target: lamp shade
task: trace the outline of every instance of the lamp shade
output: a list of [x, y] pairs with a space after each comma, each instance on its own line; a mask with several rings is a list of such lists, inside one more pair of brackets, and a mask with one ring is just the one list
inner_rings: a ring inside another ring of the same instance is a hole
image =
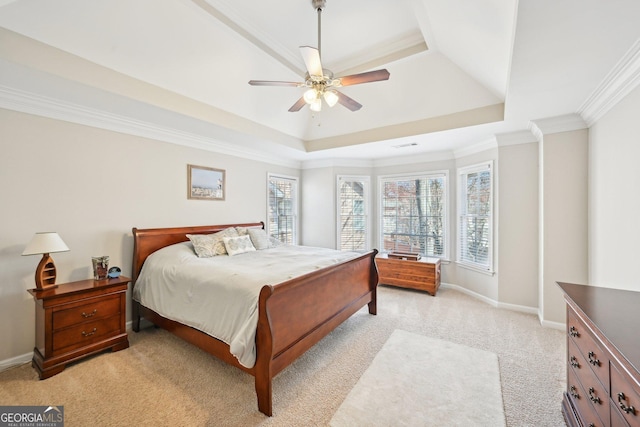
[[30, 255], [51, 253], [69, 251], [68, 247], [56, 232], [40, 232], [35, 234], [21, 255]]
[[339, 99], [338, 95], [337, 95], [336, 91], [332, 90], [331, 90], [324, 92], [324, 98], [328, 105], [331, 107], [335, 106]]

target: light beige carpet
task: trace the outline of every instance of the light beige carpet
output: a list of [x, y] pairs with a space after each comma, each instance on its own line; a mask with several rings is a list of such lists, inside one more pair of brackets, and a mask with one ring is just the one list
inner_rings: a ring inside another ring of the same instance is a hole
[[130, 335], [131, 348], [115, 353], [108, 352], [70, 366], [60, 374], [40, 382], [31, 365], [23, 365], [0, 373], [0, 405], [65, 405], [65, 427], [106, 426], [321, 426], [325, 427], [394, 331], [398, 329], [495, 353], [499, 358], [505, 412], [508, 426], [558, 427], [564, 424], [561, 412], [562, 393], [566, 386], [566, 338], [564, 332], [542, 328], [536, 316], [497, 309], [455, 290], [441, 287], [435, 298], [420, 292], [380, 286], [378, 296], [378, 316], [370, 316], [365, 307], [274, 378], [274, 416], [270, 418], [258, 412], [253, 377], [218, 360], [162, 330], [151, 328]]
[[498, 359], [494, 353], [397, 329], [392, 334], [333, 417], [330, 424], [334, 427], [367, 426], [484, 426], [499, 427], [505, 425]]

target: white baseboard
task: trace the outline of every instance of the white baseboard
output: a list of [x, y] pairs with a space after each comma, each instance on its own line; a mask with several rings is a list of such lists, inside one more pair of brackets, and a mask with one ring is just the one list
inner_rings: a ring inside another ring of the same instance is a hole
[[453, 289], [468, 295], [484, 302], [494, 307], [519, 312], [536, 315], [538, 316], [541, 326], [552, 329], [565, 330], [566, 328], [565, 324], [557, 322], [553, 322], [542, 319], [538, 308], [500, 302], [487, 297], [472, 291], [458, 285], [446, 283], [441, 283], [441, 287]]
[[32, 352], [4, 360], [0, 361], [0, 371], [2, 371], [21, 365], [28, 363], [32, 360], [33, 354]]
[[542, 326], [547, 328], [560, 330], [562, 331], [566, 331], [566, 324], [558, 322], [554, 322], [545, 320], [540, 318], [540, 322]]
[[[32, 360], [33, 354], [32, 352], [25, 354], [8, 359], [0, 361], [0, 372], [20, 365], [28, 363]], [[132, 332], [132, 322], [128, 321], [126, 324], [126, 329], [128, 333]]]

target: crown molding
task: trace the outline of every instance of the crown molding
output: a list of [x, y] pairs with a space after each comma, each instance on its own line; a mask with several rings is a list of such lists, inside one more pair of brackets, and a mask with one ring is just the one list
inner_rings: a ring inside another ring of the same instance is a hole
[[276, 156], [271, 156], [243, 147], [237, 148], [229, 143], [176, 129], [161, 126], [146, 121], [138, 120], [91, 108], [0, 85], [0, 107], [11, 110], [112, 131], [151, 139], [189, 147], [287, 167], [300, 168], [300, 162]]
[[334, 158], [330, 159], [326, 159], [306, 160], [302, 162], [301, 169], [305, 170], [312, 169], [335, 167], [347, 167], [370, 168], [374, 166], [373, 161], [368, 159], [353, 159], [345, 158], [343, 159]]
[[524, 130], [522, 131], [513, 132], [498, 134], [495, 135], [498, 147], [502, 147], [530, 143], [537, 142], [538, 140], [534, 134], [529, 130]]
[[536, 138], [538, 141], [542, 141], [544, 135], [577, 130], [589, 128], [580, 115], [576, 114], [568, 114], [565, 115], [541, 119], [530, 121], [528, 127], [531, 132]]
[[455, 158], [457, 159], [465, 157], [481, 152], [496, 148], [498, 147], [498, 145], [495, 137], [470, 146], [462, 148], [454, 151], [453, 153]]
[[591, 126], [602, 117], [614, 106], [640, 84], [640, 37], [625, 54], [622, 58], [605, 77], [601, 83], [579, 108], [577, 112], [583, 119], [587, 126]]

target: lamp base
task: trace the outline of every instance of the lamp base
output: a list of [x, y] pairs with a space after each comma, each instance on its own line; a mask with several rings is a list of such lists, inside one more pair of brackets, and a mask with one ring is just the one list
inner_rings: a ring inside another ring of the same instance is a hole
[[36, 291], [42, 291], [54, 288], [59, 286], [55, 284], [56, 276], [56, 268], [52, 258], [48, 253], [44, 253], [42, 259], [38, 265], [36, 270], [35, 277]]

